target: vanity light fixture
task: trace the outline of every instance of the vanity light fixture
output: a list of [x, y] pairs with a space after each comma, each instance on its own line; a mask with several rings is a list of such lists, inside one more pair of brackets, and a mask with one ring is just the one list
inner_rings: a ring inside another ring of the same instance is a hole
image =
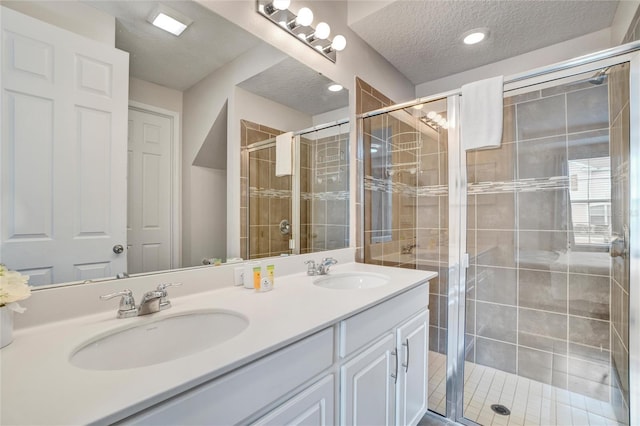
[[290, 0], [257, 0], [257, 12], [305, 44], [321, 54], [332, 62], [336, 62], [336, 52], [341, 51], [346, 47], [346, 38], [341, 35], [334, 36], [333, 40], [330, 39], [331, 29], [327, 23], [323, 22], [319, 22], [314, 29], [313, 24], [314, 14], [308, 7], [301, 7], [296, 15], [289, 8], [290, 4]]
[[182, 33], [193, 21], [185, 16], [174, 10], [163, 5], [158, 5], [149, 16], [147, 20], [149, 22], [153, 25], [176, 36], [180, 36]]
[[429, 111], [425, 116], [420, 118], [421, 121], [429, 126], [435, 130], [438, 130], [438, 127], [445, 129], [449, 128], [449, 124], [447, 120], [442, 115], [437, 113], [434, 111]]

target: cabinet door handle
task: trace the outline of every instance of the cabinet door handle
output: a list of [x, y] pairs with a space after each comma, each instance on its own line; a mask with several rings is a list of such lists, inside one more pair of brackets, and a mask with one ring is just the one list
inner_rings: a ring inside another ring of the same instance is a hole
[[405, 367], [405, 373], [408, 373], [409, 363], [409, 351], [410, 353], [409, 345], [409, 341], [407, 338], [403, 344], [406, 348], [406, 363], [403, 363], [403, 367]]
[[393, 355], [395, 359], [395, 373], [390, 375], [392, 376], [390, 377], [394, 378], [394, 383], [397, 383], [398, 369], [398, 353], [397, 349], [394, 349], [391, 353], [391, 355]]

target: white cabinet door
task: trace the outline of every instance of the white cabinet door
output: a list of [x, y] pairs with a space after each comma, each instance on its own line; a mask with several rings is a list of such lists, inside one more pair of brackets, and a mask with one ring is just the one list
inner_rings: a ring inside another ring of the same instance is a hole
[[389, 333], [341, 367], [341, 386], [340, 421], [341, 425], [358, 426], [386, 426], [394, 424], [395, 416], [395, 391], [396, 381], [393, 377], [399, 368], [397, 356], [395, 352], [395, 337], [394, 333]]
[[427, 410], [428, 366], [427, 360], [428, 356], [428, 312], [426, 309], [399, 327], [397, 332], [399, 353], [401, 363], [398, 378], [398, 425], [409, 426], [417, 424]]
[[293, 426], [303, 425], [308, 426], [325, 426], [334, 424], [334, 384], [333, 375], [330, 375], [317, 382], [285, 403], [257, 421], [254, 425]]
[[126, 160], [128, 77], [128, 53], [82, 37], [6, 8], [1, 9], [2, 51], [0, 88], [1, 92], [1, 168], [0, 185], [2, 195], [0, 237], [0, 258], [9, 268], [19, 270], [31, 276], [30, 285], [41, 285], [106, 277], [126, 270], [126, 254], [113, 252], [114, 245], [126, 246]]

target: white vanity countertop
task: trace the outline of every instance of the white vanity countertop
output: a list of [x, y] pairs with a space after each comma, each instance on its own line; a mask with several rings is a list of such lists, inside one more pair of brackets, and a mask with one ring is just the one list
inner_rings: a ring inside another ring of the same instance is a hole
[[[282, 276], [276, 275], [275, 290], [261, 294], [241, 287], [230, 287], [171, 299], [173, 308], [150, 315], [126, 319], [115, 319], [115, 311], [86, 316], [16, 331], [13, 343], [0, 350], [0, 425], [28, 424], [32, 425], [110, 423], [117, 421], [199, 384], [219, 376], [429, 280], [438, 275], [432, 272], [349, 263], [333, 266], [330, 273], [357, 271], [381, 273], [392, 277], [389, 284], [375, 288], [355, 290], [337, 290], [321, 288], [312, 284], [313, 278], [304, 273]], [[69, 361], [70, 355], [92, 337], [123, 327], [195, 310], [205, 309], [232, 310], [249, 318], [249, 325], [243, 332], [217, 346], [176, 360], [134, 369], [103, 371], [86, 370], [73, 366]]]

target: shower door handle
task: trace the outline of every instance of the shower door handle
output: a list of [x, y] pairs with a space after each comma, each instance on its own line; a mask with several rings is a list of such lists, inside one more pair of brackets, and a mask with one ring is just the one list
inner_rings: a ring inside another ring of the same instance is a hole
[[611, 258], [618, 257], [626, 258], [628, 250], [627, 248], [628, 234], [629, 231], [627, 226], [625, 225], [623, 229], [623, 236], [618, 235], [611, 241], [610, 248], [610, 254]]

